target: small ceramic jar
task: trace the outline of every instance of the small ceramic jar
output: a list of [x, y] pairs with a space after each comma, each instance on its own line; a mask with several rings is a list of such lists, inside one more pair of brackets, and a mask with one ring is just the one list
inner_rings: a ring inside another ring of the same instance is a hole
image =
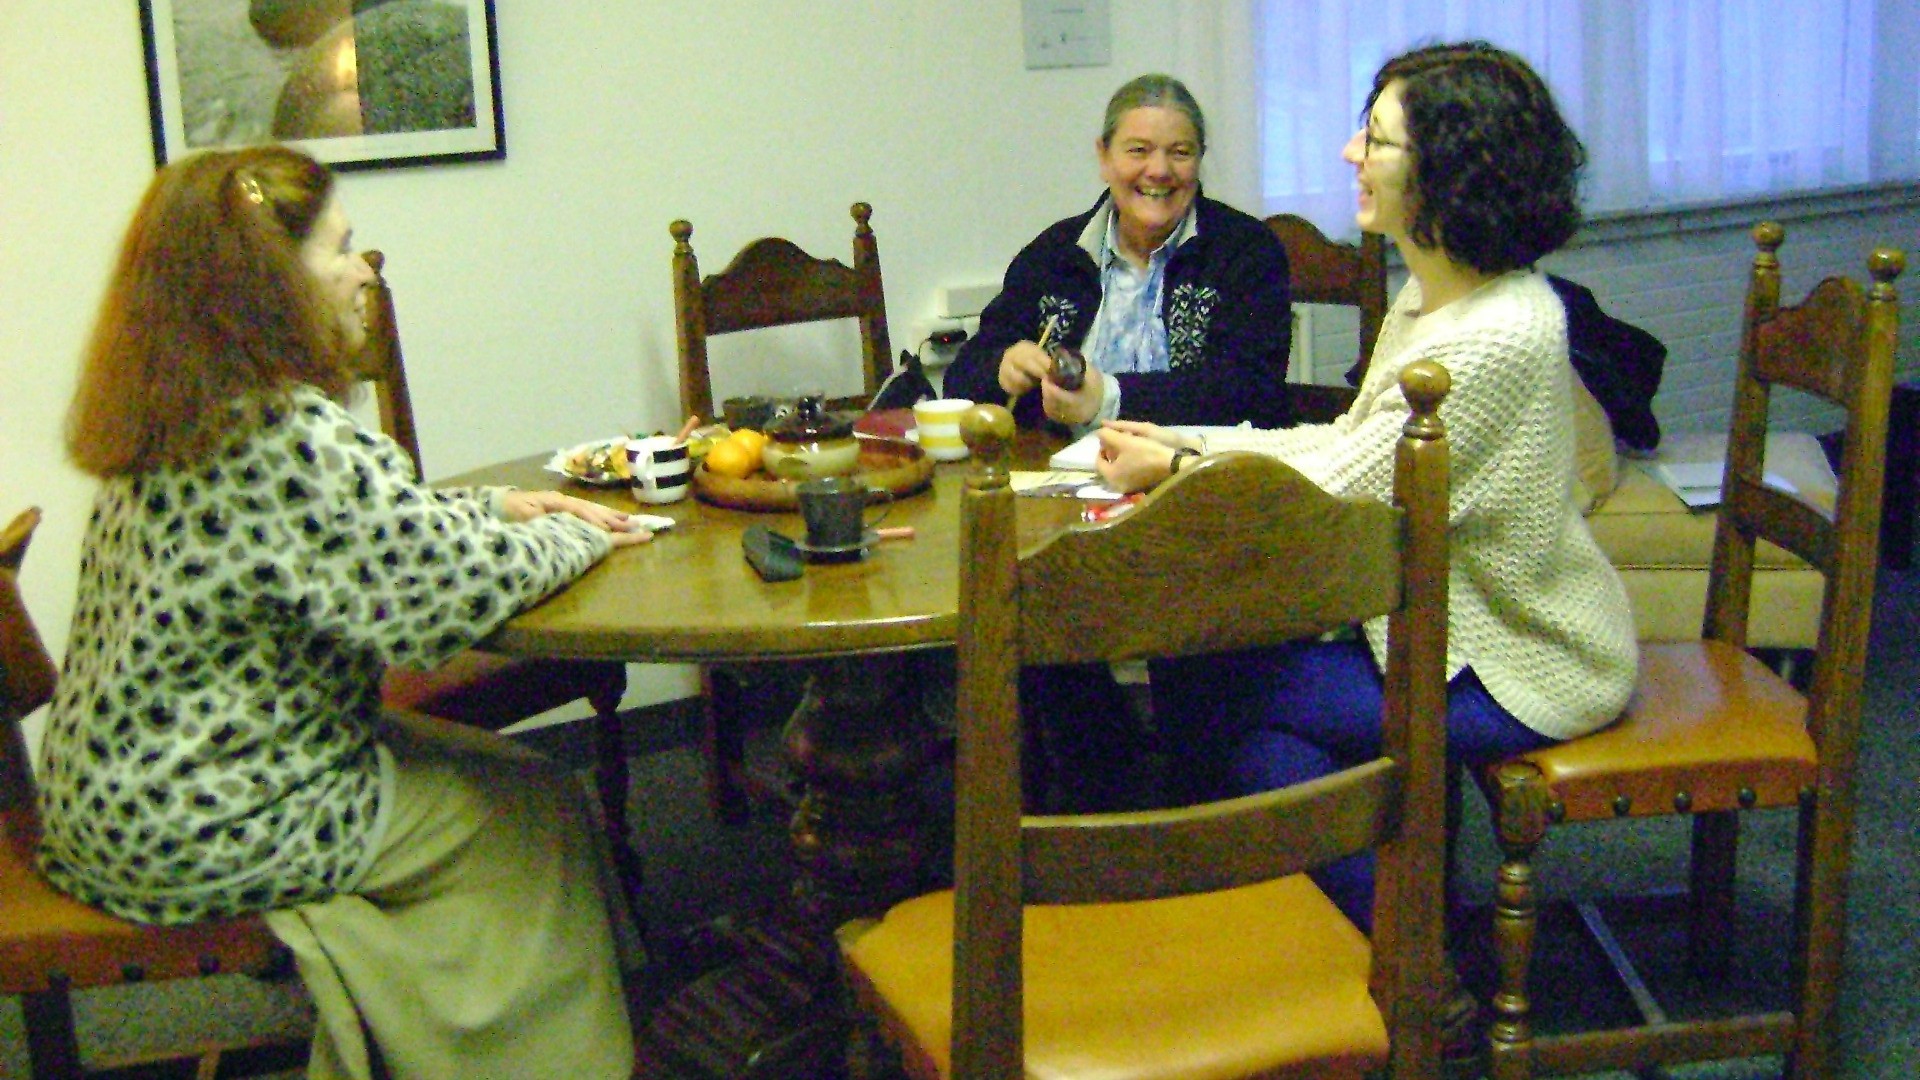
[[820, 397], [799, 398], [793, 410], [769, 425], [766, 432], [768, 439], [762, 451], [762, 464], [768, 475], [781, 480], [804, 480], [852, 474], [858, 466], [859, 443], [852, 429], [858, 414], [827, 412]]

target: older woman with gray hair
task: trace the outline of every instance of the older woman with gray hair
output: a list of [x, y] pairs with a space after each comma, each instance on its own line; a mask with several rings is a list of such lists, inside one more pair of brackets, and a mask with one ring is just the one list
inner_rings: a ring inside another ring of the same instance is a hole
[[[1082, 432], [1113, 418], [1171, 424], [1285, 426], [1289, 420], [1285, 383], [1291, 320], [1286, 252], [1260, 220], [1201, 195], [1200, 168], [1206, 147], [1206, 123], [1200, 107], [1183, 83], [1165, 74], [1133, 78], [1112, 95], [1094, 150], [1105, 190], [1091, 209], [1050, 226], [1013, 259], [1000, 294], [982, 312], [978, 334], [968, 341], [943, 378], [947, 396], [1009, 405], [1024, 426], [1050, 420]], [[1028, 730], [1038, 738], [1029, 785], [1037, 808], [1074, 811], [1123, 810], [1143, 800], [1144, 734], [1125, 720], [1129, 711], [1105, 665], [1030, 669], [1020, 686]], [[1052, 354], [1063, 349], [1084, 362], [1078, 378], [1061, 377]]]
[[[1091, 209], [1049, 227], [1016, 256], [1005, 275], [1002, 292], [982, 312], [978, 334], [967, 342], [945, 376], [946, 395], [1008, 405], [1024, 425], [1043, 417], [1084, 431], [1107, 419], [1133, 419], [1165, 424], [1234, 424], [1246, 419], [1261, 427], [1283, 427], [1288, 421], [1285, 386], [1290, 334], [1288, 275], [1284, 249], [1259, 220], [1201, 194], [1200, 169], [1206, 146], [1206, 124], [1200, 106], [1180, 80], [1151, 73], [1131, 80], [1112, 95], [1094, 149], [1105, 191]], [[1084, 379], [1056, 379], [1050, 349], [1076, 351], [1087, 362]]]

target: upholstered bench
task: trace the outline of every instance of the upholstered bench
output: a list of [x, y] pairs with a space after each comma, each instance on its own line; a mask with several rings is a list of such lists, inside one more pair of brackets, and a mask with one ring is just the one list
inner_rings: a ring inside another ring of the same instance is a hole
[[[1669, 435], [1652, 461], [1621, 457], [1614, 489], [1587, 517], [1594, 536], [1619, 571], [1630, 597], [1640, 641], [1692, 640], [1700, 635], [1716, 520], [1713, 511], [1691, 509], [1654, 474], [1657, 461], [1721, 461], [1725, 435]], [[1811, 649], [1816, 645], [1822, 577], [1795, 556], [1763, 542], [1756, 555], [1754, 600], [1749, 627], [1749, 645], [1760, 648]], [[1817, 439], [1805, 433], [1769, 437], [1765, 469], [1820, 506], [1831, 507], [1837, 481]]]

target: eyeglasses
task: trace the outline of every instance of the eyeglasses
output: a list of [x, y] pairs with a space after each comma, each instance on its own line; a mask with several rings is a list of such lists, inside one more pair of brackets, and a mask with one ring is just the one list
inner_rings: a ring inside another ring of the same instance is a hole
[[1370, 128], [1365, 128], [1362, 133], [1364, 156], [1370, 156], [1375, 149], [1382, 148], [1405, 149], [1405, 144], [1376, 136]]

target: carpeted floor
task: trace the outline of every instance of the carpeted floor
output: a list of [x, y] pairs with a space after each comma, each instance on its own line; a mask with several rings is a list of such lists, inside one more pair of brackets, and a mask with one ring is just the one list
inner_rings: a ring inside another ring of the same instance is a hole
[[[1899, 1080], [1920, 1075], [1920, 965], [1913, 928], [1920, 917], [1920, 882], [1912, 804], [1920, 785], [1920, 570], [1881, 573], [1869, 662], [1841, 1042], [1843, 1080]], [[636, 746], [633, 813], [650, 885], [646, 914], [656, 934], [781, 896], [788, 875], [783, 823], [767, 818], [739, 828], [716, 828], [705, 815], [700, 763], [684, 729], [653, 732]], [[80, 994], [81, 1025], [90, 1053], [118, 1054], [139, 1048], [214, 1043], [240, 1035], [302, 1031], [309, 1019], [298, 985], [230, 978], [191, 987], [135, 986]], [[1731, 1000], [1778, 1000], [1785, 964], [1780, 952], [1790, 905], [1791, 820], [1787, 814], [1750, 815], [1743, 835], [1738, 960], [1727, 982], [1690, 996], [1688, 1007], [1716, 1008]], [[1564, 830], [1550, 838], [1539, 859], [1540, 877], [1553, 895], [1604, 895], [1682, 880], [1686, 842], [1681, 822], [1653, 822]], [[1549, 1029], [1621, 1016], [1625, 1000], [1590, 977], [1597, 960], [1574, 935], [1546, 933], [1543, 972], [1553, 972], [1562, 988], [1540, 987], [1541, 1024]], [[1480, 801], [1471, 798], [1462, 851], [1463, 883], [1470, 899], [1486, 900], [1495, 858]], [[1678, 952], [1678, 937], [1663, 928], [1624, 930], [1627, 947], [1664, 981]], [[0, 1080], [27, 1077], [17, 1002], [0, 1000]], [[1745, 1080], [1779, 1075], [1777, 1058], [1676, 1068], [1670, 1075], [1687, 1080]]]

